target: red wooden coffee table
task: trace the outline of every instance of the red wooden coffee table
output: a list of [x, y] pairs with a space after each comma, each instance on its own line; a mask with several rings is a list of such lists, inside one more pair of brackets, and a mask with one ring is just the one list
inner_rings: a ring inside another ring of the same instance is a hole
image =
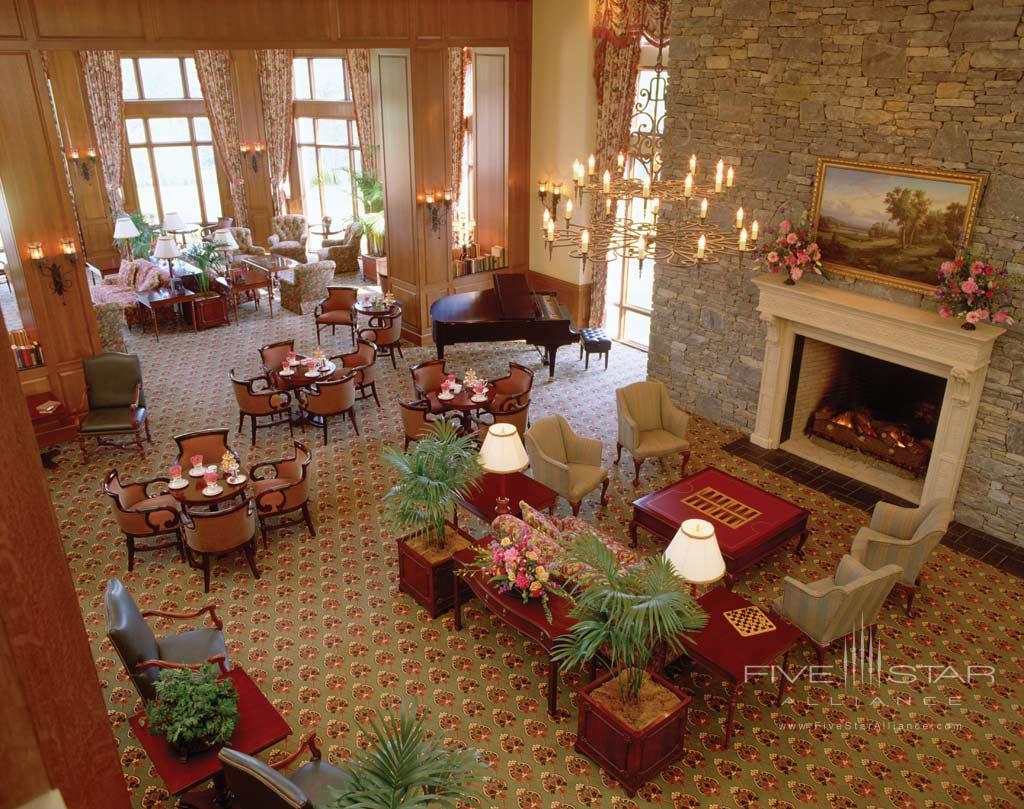
[[[220, 746], [199, 754], [191, 755], [183, 763], [164, 738], [150, 733], [146, 727], [146, 712], [140, 712], [129, 719], [130, 726], [136, 737], [149, 756], [158, 774], [172, 795], [180, 795], [179, 809], [199, 808], [214, 805], [229, 806], [229, 800], [218, 755]], [[254, 755], [283, 740], [291, 733], [290, 727], [277, 710], [243, 669], [236, 666], [229, 671], [227, 676], [232, 680], [238, 693], [239, 722], [228, 744], [232, 748], [248, 755]], [[184, 793], [213, 778], [213, 790]]]
[[683, 521], [692, 518], [706, 519], [714, 525], [717, 538], [728, 571], [727, 584], [730, 588], [735, 576], [773, 553], [792, 537], [800, 537], [794, 552], [800, 555], [809, 533], [807, 526], [809, 511], [713, 467], [707, 468], [663, 489], [633, 501], [633, 517], [630, 523], [631, 545], [637, 545], [637, 528], [642, 527], [666, 542], [671, 541]]
[[[725, 612], [752, 606], [750, 601], [726, 588], [715, 588], [697, 599], [708, 616], [708, 624], [684, 642], [686, 655], [698, 664], [730, 682], [728, 712], [725, 731], [724, 748], [728, 747], [731, 740], [736, 703], [749, 676], [759, 677], [782, 655], [781, 670], [785, 670], [789, 652], [801, 637], [801, 631], [770, 610], [763, 610], [775, 626], [773, 630], [748, 637], [742, 636], [724, 616]], [[781, 704], [786, 678], [779, 674], [779, 681], [777, 704]]]
[[[557, 493], [545, 485], [522, 473], [514, 473], [502, 475], [488, 473], [482, 476], [478, 483], [465, 497], [461, 496], [457, 498], [458, 507], [467, 511], [489, 525], [496, 517], [496, 501], [501, 491], [502, 482], [500, 478], [504, 477], [505, 495], [509, 500], [510, 513], [518, 517], [522, 516], [519, 504], [522, 500], [539, 511], [544, 511], [554, 506], [557, 500]], [[455, 509], [454, 524], [458, 530], [458, 508]]]

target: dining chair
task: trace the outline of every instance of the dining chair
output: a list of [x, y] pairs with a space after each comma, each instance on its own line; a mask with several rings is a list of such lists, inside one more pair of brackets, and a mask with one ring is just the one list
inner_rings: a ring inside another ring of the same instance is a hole
[[375, 344], [379, 353], [386, 353], [392, 361], [393, 368], [397, 369], [397, 364], [395, 358], [395, 351], [404, 358], [401, 346], [402, 322], [402, 312], [398, 311], [395, 315], [375, 316], [370, 320], [370, 327], [359, 330], [358, 336]]
[[142, 436], [151, 443], [151, 438], [139, 357], [135, 355], [115, 352], [106, 352], [82, 360], [85, 388], [81, 409], [89, 411], [80, 421], [78, 439], [84, 460], [88, 461], [87, 438], [95, 437], [98, 445], [119, 449], [132, 449], [129, 445], [108, 439], [109, 435], [132, 437], [135, 447], [145, 460], [145, 452]]
[[187, 470], [191, 467], [190, 458], [195, 455], [202, 455], [204, 465], [220, 464], [222, 458], [226, 452], [230, 452], [238, 461], [239, 455], [228, 443], [229, 428], [212, 428], [177, 435], [173, 437], [179, 449], [177, 463]]
[[635, 471], [633, 486], [638, 485], [641, 465], [648, 458], [664, 457], [678, 453], [682, 454], [680, 475], [684, 477], [690, 454], [690, 445], [687, 434], [690, 415], [673, 405], [665, 383], [650, 381], [640, 381], [616, 390], [616, 397], [618, 416], [618, 432], [616, 464], [620, 463], [622, 448], [628, 449], [633, 454]]
[[399, 402], [401, 411], [404, 435], [404, 450], [408, 449], [409, 444], [413, 441], [419, 440], [431, 431], [436, 422], [430, 418], [430, 404], [425, 399], [411, 402]]
[[574, 515], [578, 515], [583, 498], [601, 486], [601, 506], [608, 504], [606, 494], [609, 483], [609, 472], [602, 464], [602, 441], [577, 435], [572, 429], [567, 420], [560, 415], [554, 414], [538, 419], [525, 433], [524, 440], [527, 454], [530, 459], [531, 477], [552, 489], [569, 502]]
[[300, 389], [298, 393], [299, 405], [308, 420], [321, 418], [325, 447], [328, 442], [328, 425], [331, 417], [348, 415], [357, 436], [359, 432], [354, 409], [355, 397], [355, 373], [353, 372], [341, 378], [317, 382], [307, 390]]
[[505, 401], [514, 400], [517, 404], [521, 404], [529, 398], [534, 378], [533, 371], [521, 364], [509, 362], [509, 373], [504, 377], [500, 377], [491, 381], [490, 386], [495, 392], [495, 396], [492, 400], [490, 405], [492, 409], [503, 409]]
[[354, 351], [344, 354], [331, 357], [331, 361], [335, 362], [337, 367], [332, 378], [341, 378], [351, 372], [355, 374], [355, 385], [360, 394], [359, 399], [365, 399], [372, 395], [379, 409], [381, 406], [376, 389], [376, 369], [377, 347], [370, 342], [357, 337], [355, 343], [356, 347]]
[[528, 397], [523, 403], [515, 399], [504, 400], [496, 410], [492, 405], [490, 412], [492, 419], [488, 422], [481, 421], [482, 426], [478, 433], [481, 442], [492, 424], [507, 423], [515, 426], [521, 440], [529, 427], [529, 411], [530, 401]]
[[263, 543], [267, 547], [267, 523], [270, 519], [301, 511], [301, 516], [290, 520], [276, 523], [271, 527], [278, 528], [305, 523], [311, 536], [317, 536], [308, 507], [309, 491], [309, 469], [313, 454], [301, 442], [293, 441], [294, 451], [291, 458], [260, 462], [251, 467], [249, 472]]
[[257, 528], [256, 507], [252, 498], [248, 498], [236, 504], [216, 511], [194, 511], [183, 513], [182, 518], [186, 552], [190, 566], [203, 571], [205, 593], [210, 591], [211, 575], [211, 558], [238, 549], [243, 551], [255, 579], [259, 579], [260, 575], [255, 561]]
[[[224, 672], [230, 668], [226, 645], [223, 635], [223, 623], [217, 614], [215, 605], [211, 603], [190, 612], [181, 613], [158, 610], [141, 611], [122, 581], [112, 577], [107, 583], [104, 595], [104, 605], [108, 636], [118, 655], [125, 670], [143, 701], [148, 702], [156, 697], [155, 684], [164, 669], [197, 668], [209, 664], [218, 665]], [[182, 620], [197, 618], [208, 613], [213, 626], [195, 629], [158, 638], [148, 624], [145, 618], [154, 617]]]
[[410, 368], [415, 393], [421, 398], [425, 397], [428, 393], [440, 390], [441, 384], [447, 376], [446, 365], [446, 359], [433, 359], [416, 364]]
[[[168, 493], [150, 495], [148, 488], [155, 483], [168, 483], [170, 478], [158, 477], [124, 484], [120, 479], [116, 468], [108, 473], [103, 483], [103, 491], [111, 499], [114, 516], [126, 540], [129, 571], [133, 571], [135, 554], [173, 547], [177, 548], [181, 561], [185, 561], [181, 528], [179, 502]], [[173, 539], [153, 544], [137, 544], [137, 540], [148, 540], [172, 535]]]
[[294, 352], [294, 340], [286, 340], [266, 345], [259, 348], [259, 352], [263, 368], [266, 373], [274, 372], [280, 369], [290, 353]]
[[337, 325], [347, 326], [353, 343], [356, 339], [355, 328], [355, 315], [352, 309], [358, 298], [358, 289], [353, 287], [332, 287], [327, 288], [327, 297], [318, 303], [314, 311], [317, 339], [317, 343], [321, 342], [321, 327], [330, 326], [332, 335], [336, 333]]
[[[291, 410], [292, 397], [289, 392], [276, 390], [272, 385], [268, 375], [260, 375], [249, 378], [236, 376], [235, 370], [231, 368], [230, 377], [239, 409], [239, 421], [238, 432], [241, 433], [245, 418], [249, 417], [251, 421], [251, 445], [255, 446], [257, 429], [264, 429], [287, 423], [292, 433]], [[268, 419], [259, 424], [260, 418]]]

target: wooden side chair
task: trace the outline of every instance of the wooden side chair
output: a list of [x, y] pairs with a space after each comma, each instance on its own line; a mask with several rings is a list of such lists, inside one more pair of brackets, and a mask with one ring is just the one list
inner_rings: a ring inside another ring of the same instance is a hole
[[348, 328], [353, 344], [356, 340], [355, 325], [355, 316], [353, 309], [358, 297], [358, 289], [353, 287], [327, 287], [327, 297], [318, 303], [314, 311], [315, 323], [318, 343], [321, 343], [321, 327], [330, 326], [332, 335], [336, 334], [336, 328], [340, 325]]
[[[108, 636], [133, 684], [144, 702], [156, 698], [155, 684], [162, 670], [178, 668], [197, 668], [206, 664], [217, 664], [224, 672], [230, 668], [225, 640], [222, 633], [223, 623], [217, 614], [215, 605], [211, 603], [191, 612], [182, 613], [154, 610], [141, 611], [123, 583], [116, 577], [108, 581], [104, 595], [104, 604]], [[213, 628], [200, 628], [160, 638], [156, 637], [146, 620], [149, 616], [181, 620], [197, 618], [208, 613]]]
[[404, 449], [408, 449], [409, 444], [424, 437], [433, 428], [435, 421], [430, 418], [430, 404], [426, 399], [412, 402], [400, 402], [404, 436]]
[[301, 511], [301, 515], [291, 520], [276, 523], [273, 527], [278, 528], [305, 523], [311, 535], [315, 537], [316, 533], [308, 507], [309, 491], [309, 467], [313, 456], [304, 444], [295, 440], [293, 457], [289, 458], [262, 462], [252, 466], [249, 472], [264, 546], [267, 546], [267, 520]]
[[428, 393], [438, 391], [447, 374], [446, 367], [446, 359], [435, 359], [418, 363], [410, 368], [414, 389], [419, 398], [424, 398]]
[[[153, 551], [176, 546], [181, 560], [185, 561], [178, 500], [168, 493], [150, 495], [148, 490], [150, 485], [157, 483], [168, 483], [170, 478], [160, 477], [129, 483], [122, 483], [116, 469], [109, 472], [103, 483], [103, 491], [111, 499], [114, 515], [126, 540], [129, 572], [134, 570], [135, 553]], [[140, 540], [147, 540], [168, 536], [173, 538], [154, 544], [136, 544]]]
[[[245, 378], [236, 376], [235, 370], [231, 368], [230, 377], [239, 409], [239, 421], [238, 432], [241, 433], [245, 418], [249, 417], [251, 421], [251, 444], [255, 446], [257, 430], [264, 429], [288, 423], [290, 434], [292, 430], [291, 413], [292, 396], [289, 392], [274, 389], [267, 375]], [[259, 424], [261, 417], [265, 422]]]
[[229, 430], [225, 428], [212, 428], [177, 435], [173, 436], [179, 451], [177, 462], [186, 470], [190, 468], [190, 458], [195, 455], [202, 455], [204, 465], [219, 464], [224, 454], [230, 451], [238, 460], [238, 454], [228, 445], [228, 436]]
[[355, 372], [338, 379], [322, 381], [315, 384], [308, 390], [298, 390], [299, 406], [308, 420], [316, 419], [321, 421], [324, 435], [324, 446], [328, 444], [328, 425], [331, 417], [348, 415], [357, 436], [359, 432], [354, 409], [355, 399]]
[[203, 571], [205, 592], [210, 592], [211, 576], [211, 558], [238, 549], [242, 549], [255, 579], [259, 579], [260, 575], [255, 561], [257, 528], [256, 509], [253, 499], [249, 498], [232, 506], [216, 511], [203, 512], [197, 511], [188, 512], [182, 515], [186, 552], [190, 566]]
[[402, 313], [400, 311], [393, 315], [381, 316], [374, 316], [370, 322], [370, 327], [361, 329], [358, 334], [359, 337], [375, 344], [379, 353], [383, 353], [390, 357], [393, 367], [397, 370], [397, 364], [395, 358], [395, 351], [404, 358], [401, 346], [402, 322]]
[[521, 439], [525, 434], [529, 425], [529, 410], [530, 402], [528, 397], [524, 403], [514, 399], [507, 400], [497, 409], [491, 408], [492, 421], [488, 422], [481, 422], [481, 427], [477, 434], [482, 442], [491, 424], [508, 423], [516, 427]]
[[[145, 460], [144, 440], [152, 442], [150, 431], [139, 358], [135, 355], [115, 352], [107, 352], [82, 360], [86, 389], [80, 409], [89, 411], [80, 422], [78, 439], [84, 460], [88, 461], [87, 438], [94, 437], [98, 445], [119, 449], [137, 449]], [[134, 446], [110, 440], [110, 436], [122, 436], [133, 439]]]
[[365, 399], [372, 395], [379, 409], [381, 406], [376, 389], [376, 369], [377, 347], [372, 343], [357, 337], [355, 342], [356, 346], [355, 351], [340, 355], [329, 358], [337, 364], [334, 378], [341, 378], [350, 373], [355, 373], [355, 385], [359, 393], [359, 400]]
[[506, 401], [513, 401], [517, 404], [521, 405], [529, 399], [534, 379], [534, 375], [532, 370], [520, 364], [509, 362], [509, 372], [506, 376], [492, 380], [490, 384], [496, 395], [491, 403], [492, 410], [502, 410]]
[[294, 340], [285, 340], [263, 346], [259, 348], [261, 363], [265, 372], [268, 373], [279, 370], [289, 354], [294, 351]]

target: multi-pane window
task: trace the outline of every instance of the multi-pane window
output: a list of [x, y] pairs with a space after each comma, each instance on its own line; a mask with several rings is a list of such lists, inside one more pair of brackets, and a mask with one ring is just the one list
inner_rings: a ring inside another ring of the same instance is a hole
[[187, 117], [172, 117], [126, 118], [126, 130], [139, 205], [142, 212], [156, 221], [163, 221], [168, 212], [178, 212], [188, 223], [214, 223], [222, 214], [213, 146], [209, 120], [204, 116]]
[[466, 125], [463, 143], [459, 198], [456, 202], [458, 211], [463, 221], [473, 221], [475, 217], [475, 202], [474, 195], [475, 185], [474, 110], [474, 74], [471, 60], [466, 72], [463, 111], [464, 118]]
[[345, 61], [342, 57], [300, 57], [293, 60], [294, 86], [294, 100], [328, 101], [339, 102], [352, 100]]
[[124, 101], [199, 99], [203, 97], [193, 57], [139, 57], [120, 59]]

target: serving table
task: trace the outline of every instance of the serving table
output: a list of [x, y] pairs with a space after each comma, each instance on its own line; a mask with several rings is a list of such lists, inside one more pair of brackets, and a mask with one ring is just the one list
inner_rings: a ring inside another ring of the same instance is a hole
[[[187, 511], [189, 507], [204, 506], [211, 506], [215, 509], [219, 504], [230, 501], [245, 494], [249, 482], [247, 477], [241, 484], [228, 484], [226, 476], [221, 476], [217, 482], [223, 490], [220, 494], [208, 496], [202, 493], [206, 485], [203, 477], [189, 477], [187, 468], [182, 470], [182, 477], [189, 482], [189, 486], [179, 489], [168, 489], [168, 493], [172, 495]], [[219, 458], [218, 460], [218, 475], [219, 473]]]
[[157, 310], [161, 308], [180, 306], [184, 312], [184, 306], [189, 306], [193, 330], [198, 331], [195, 308], [196, 302], [196, 293], [186, 288], [175, 292], [171, 287], [143, 292], [136, 292], [136, 299], [139, 306], [144, 309], [148, 309], [155, 336], [159, 342], [159, 332]]

